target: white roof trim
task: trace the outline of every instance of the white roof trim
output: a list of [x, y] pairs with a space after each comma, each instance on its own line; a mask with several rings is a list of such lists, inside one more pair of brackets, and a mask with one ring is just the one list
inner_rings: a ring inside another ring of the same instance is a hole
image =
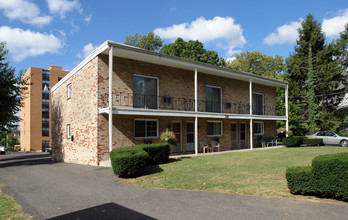
[[51, 89], [52, 93], [84, 66], [97, 56], [101, 54], [105, 54], [108, 55], [108, 51], [112, 45], [114, 48], [114, 56], [120, 53], [126, 54], [127, 56], [136, 57], [146, 59], [162, 65], [168, 66], [168, 64], [175, 65], [179, 66], [176, 68], [192, 69], [192, 72], [196, 68], [200, 71], [206, 74], [221, 76], [227, 77], [236, 78], [240, 80], [249, 81], [250, 77], [254, 83], [266, 84], [273, 87], [284, 87], [289, 83], [287, 82], [269, 78], [263, 76], [257, 75], [251, 73], [243, 72], [199, 62], [179, 57], [154, 52], [139, 48], [134, 47], [127, 45], [118, 43], [111, 41], [105, 41], [102, 45], [97, 48], [86, 58], [79, 64], [68, 74]]
[[97, 56], [109, 48], [108, 42], [107, 41], [105, 42], [97, 48], [88, 56], [79, 64], [71, 71], [64, 77], [54, 86], [51, 88], [51, 92], [55, 91], [58, 87], [59, 87], [71, 77], [83, 67], [87, 64]]
[[[152, 116], [156, 116], [179, 117], [193, 117], [206, 118], [229, 119], [246, 119], [251, 120], [249, 119], [262, 120], [286, 120], [286, 116], [277, 116], [259, 115], [237, 114], [214, 113], [207, 112], [203, 112], [183, 111], [162, 110], [146, 109], [123, 109], [113, 108], [112, 112], [114, 113], [112, 114], [125, 115], [131, 115]], [[102, 114], [108, 114], [109, 112], [109, 108], [99, 108], [99, 113]]]

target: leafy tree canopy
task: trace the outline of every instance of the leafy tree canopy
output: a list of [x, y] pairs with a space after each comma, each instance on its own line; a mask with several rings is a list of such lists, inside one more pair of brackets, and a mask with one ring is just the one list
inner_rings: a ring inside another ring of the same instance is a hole
[[24, 79], [20, 79], [22, 78], [23, 70], [17, 77], [15, 74], [15, 68], [11, 67], [6, 60], [6, 56], [9, 51], [5, 49], [6, 43], [4, 42], [0, 42], [0, 133], [6, 132], [15, 126], [15, 123], [19, 121], [19, 117], [14, 114], [18, 112], [21, 105], [21, 91], [27, 90], [27, 86], [28, 78]]
[[334, 43], [326, 43], [325, 35], [322, 30], [321, 24], [317, 22], [311, 14], [308, 14], [305, 20], [301, 23], [301, 27], [298, 30], [299, 36], [293, 52], [286, 61], [285, 77], [289, 84], [290, 105], [298, 105], [300, 108], [293, 108], [293, 112], [290, 112], [290, 122], [294, 122], [292, 118], [297, 118], [301, 115], [301, 121], [291, 125], [294, 132], [302, 135], [317, 128], [324, 129], [323, 121], [327, 112], [335, 111], [336, 107], [344, 96], [339, 92], [344, 90], [344, 79], [340, 62], [338, 48]]
[[276, 55], [274, 57], [263, 54], [258, 51], [248, 52], [248, 51], [234, 56], [234, 60], [227, 62], [227, 67], [240, 71], [248, 72], [267, 77], [272, 78], [279, 79], [283, 79], [284, 61], [282, 56]]
[[141, 48], [152, 51], [158, 52], [158, 50], [162, 47], [163, 43], [163, 41], [160, 37], [156, 35], [152, 32], [150, 32], [146, 35], [142, 35], [141, 33], [136, 33], [132, 36], [133, 35], [130, 35], [126, 37], [126, 41], [124, 43], [128, 45]]
[[206, 50], [201, 42], [197, 40], [195, 41], [193, 40], [185, 41], [181, 38], [177, 38], [174, 43], [166, 44], [161, 48], [160, 53], [181, 57], [197, 61], [214, 65], [223, 66], [225, 66], [225, 62], [224, 59], [220, 58], [219, 57], [217, 52], [215, 51]]

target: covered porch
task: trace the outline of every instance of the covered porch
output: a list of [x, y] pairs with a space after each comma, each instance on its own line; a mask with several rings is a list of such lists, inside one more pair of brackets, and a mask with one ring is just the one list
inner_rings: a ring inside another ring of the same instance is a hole
[[[247, 115], [243, 117], [239, 116], [213, 114], [199, 115], [187, 113], [184, 115], [178, 113], [168, 112], [163, 112], [161, 115], [157, 110], [156, 112], [143, 110], [127, 109], [114, 109], [113, 116], [113, 148], [121, 147], [144, 143], [157, 143], [162, 141], [158, 138], [162, 132], [169, 131], [174, 132], [178, 142], [177, 146], [172, 146], [172, 155], [181, 154], [195, 154], [204, 153], [202, 143], [211, 147], [211, 141], [215, 141], [219, 144], [219, 148], [212, 149], [214, 152], [222, 151], [259, 148], [262, 146], [258, 141], [258, 137], [267, 136], [275, 136], [276, 127], [275, 116], [264, 119], [265, 118], [249, 119]], [[106, 121], [108, 113], [107, 109], [101, 112]]]

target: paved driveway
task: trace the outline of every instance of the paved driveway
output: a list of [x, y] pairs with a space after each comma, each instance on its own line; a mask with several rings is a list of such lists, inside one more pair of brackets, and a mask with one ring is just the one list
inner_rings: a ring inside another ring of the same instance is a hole
[[106, 168], [60, 163], [52, 163], [48, 153], [16, 153], [14, 154], [0, 155], [0, 183], [5, 183], [4, 192], [13, 196], [23, 208], [24, 212], [28, 213], [36, 219], [347, 219], [348, 213], [348, 203], [295, 201], [288, 199], [278, 199], [194, 191], [168, 190], [139, 188], [120, 183], [110, 168]]

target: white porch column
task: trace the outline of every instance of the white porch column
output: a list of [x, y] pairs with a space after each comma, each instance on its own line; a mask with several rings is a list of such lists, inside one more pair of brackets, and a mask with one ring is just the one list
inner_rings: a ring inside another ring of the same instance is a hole
[[113, 82], [112, 84], [113, 78], [112, 76], [113, 72], [113, 46], [111, 46], [109, 52], [109, 152], [111, 152], [113, 148], [112, 146], [113, 144], [113, 137], [112, 139], [113, 131], [113, 117], [112, 110], [113, 98], [112, 100], [113, 92], [112, 94], [113, 88]]
[[250, 119], [250, 124], [249, 128], [250, 126], [250, 132], [249, 130], [250, 136], [250, 149], [253, 149], [253, 119]]
[[[250, 77], [249, 84], [249, 99], [250, 107], [249, 105], [250, 116], [252, 116], [253, 112], [253, 101], [252, 84], [252, 80]], [[254, 120], [250, 119], [250, 129], [249, 133], [250, 137], [250, 149], [253, 149], [253, 121]]]
[[252, 109], [253, 102], [252, 97], [253, 99], [252, 92], [252, 80], [250, 77], [249, 84], [249, 99], [250, 107], [249, 105], [250, 110], [249, 108], [250, 114], [251, 115], [254, 113], [252, 111], [253, 107]]
[[[198, 110], [198, 94], [197, 89], [198, 91], [197, 77], [198, 73], [197, 72], [197, 68], [195, 68], [194, 82], [195, 102], [195, 111], [197, 114]], [[195, 121], [195, 127], [194, 131], [195, 143], [195, 154], [198, 154], [198, 118], [196, 114]]]
[[288, 111], [288, 83], [285, 88], [285, 106], [286, 122], [286, 137], [288, 137], [289, 124]]

